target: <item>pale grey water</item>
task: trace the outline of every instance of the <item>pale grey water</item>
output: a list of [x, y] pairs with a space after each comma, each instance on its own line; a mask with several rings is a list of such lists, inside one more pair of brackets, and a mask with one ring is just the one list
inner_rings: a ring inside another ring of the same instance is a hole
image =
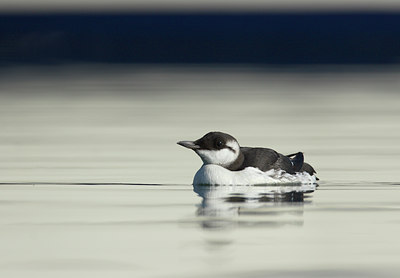
[[[0, 273], [1, 277], [108, 277], [112, 275], [125, 277], [399, 277], [400, 181], [399, 167], [400, 73], [397, 69], [359, 72], [277, 72], [245, 68], [171, 67], [111, 67], [100, 65], [43, 69], [21, 68], [2, 70], [0, 77]], [[195, 154], [175, 144], [178, 140], [195, 139], [211, 130], [220, 130], [233, 134], [243, 145], [271, 147], [283, 153], [304, 152], [307, 161], [315, 167], [321, 180], [319, 188], [302, 201], [288, 202], [247, 200], [243, 203], [226, 202], [222, 199], [203, 200], [190, 183], [201, 162]]]

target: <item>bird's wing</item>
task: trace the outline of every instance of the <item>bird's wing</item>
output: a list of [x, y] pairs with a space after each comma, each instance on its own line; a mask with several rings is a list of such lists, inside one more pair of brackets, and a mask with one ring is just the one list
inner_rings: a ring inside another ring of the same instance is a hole
[[293, 173], [293, 166], [289, 158], [271, 149], [265, 148], [254, 148], [242, 147], [241, 150], [245, 157], [241, 168], [243, 169], [247, 167], [254, 167], [258, 168], [263, 171], [266, 171], [272, 169], [280, 169], [284, 170], [289, 173]]

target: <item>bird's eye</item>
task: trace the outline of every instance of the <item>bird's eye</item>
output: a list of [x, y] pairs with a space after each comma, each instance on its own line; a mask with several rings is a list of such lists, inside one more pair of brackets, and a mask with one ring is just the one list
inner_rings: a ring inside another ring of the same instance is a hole
[[221, 141], [217, 141], [216, 146], [218, 147], [222, 147], [223, 146], [223, 142]]

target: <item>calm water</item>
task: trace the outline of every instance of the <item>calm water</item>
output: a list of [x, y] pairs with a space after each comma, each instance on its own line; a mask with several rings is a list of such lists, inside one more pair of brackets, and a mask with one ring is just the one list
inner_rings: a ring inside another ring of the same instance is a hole
[[[377, 72], [273, 72], [235, 68], [176, 68], [128, 67], [111, 68], [99, 67], [69, 67], [45, 69], [20, 68], [3, 70], [0, 75], [0, 275], [6, 277], [111, 277], [205, 277], [397, 277], [400, 272], [399, 258], [400, 210], [400, 95], [400, 71], [384, 69]], [[249, 187], [243, 192], [233, 187], [193, 187], [190, 182], [201, 163], [195, 154], [177, 145], [176, 141], [196, 139], [211, 130], [225, 131], [235, 136], [242, 145], [271, 147], [283, 153], [304, 152], [307, 161], [315, 167], [321, 180], [318, 189], [314, 193], [277, 195], [266, 194], [265, 188]]]

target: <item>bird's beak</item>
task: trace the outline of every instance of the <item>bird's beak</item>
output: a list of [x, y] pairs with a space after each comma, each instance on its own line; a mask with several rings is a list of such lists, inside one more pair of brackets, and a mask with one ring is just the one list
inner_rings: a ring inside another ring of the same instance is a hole
[[177, 144], [187, 148], [192, 149], [194, 150], [199, 148], [199, 146], [193, 141], [180, 141], [178, 142], [177, 143]]

